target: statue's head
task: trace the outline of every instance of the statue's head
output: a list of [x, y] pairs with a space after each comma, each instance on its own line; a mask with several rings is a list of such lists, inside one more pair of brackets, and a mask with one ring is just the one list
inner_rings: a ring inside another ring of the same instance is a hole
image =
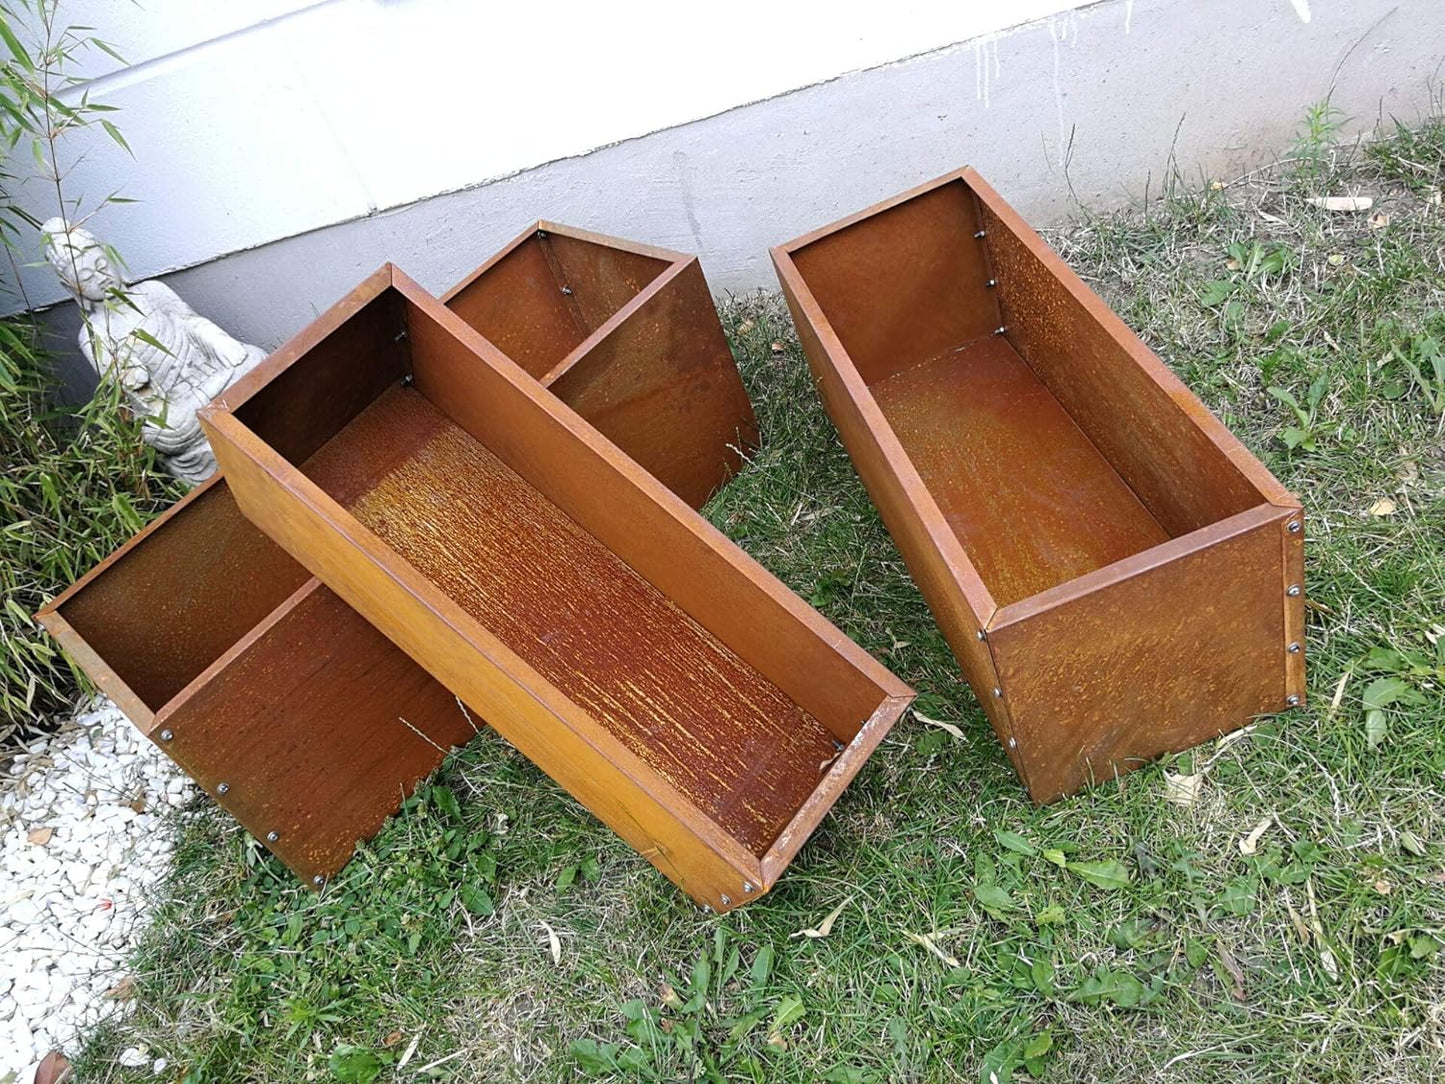
[[41, 227], [45, 257], [67, 288], [84, 302], [102, 302], [114, 291], [123, 287], [123, 281], [104, 247], [87, 229], [69, 226], [62, 218], [56, 217], [45, 222]]

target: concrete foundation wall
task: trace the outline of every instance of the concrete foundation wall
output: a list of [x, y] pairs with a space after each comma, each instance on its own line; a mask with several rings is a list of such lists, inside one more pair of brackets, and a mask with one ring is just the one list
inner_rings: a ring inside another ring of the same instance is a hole
[[[1156, 190], [1172, 159], [1185, 177], [1229, 177], [1286, 152], [1308, 106], [1329, 95], [1359, 132], [1393, 116], [1415, 121], [1430, 108], [1430, 87], [1445, 54], [1445, 7], [1436, 0], [1211, 0], [1111, 0], [982, 40], [838, 79], [460, 191], [307, 232], [165, 276], [182, 297], [238, 336], [269, 348], [277, 346], [387, 259], [436, 292], [447, 288], [530, 221], [541, 217], [700, 254], [714, 293], [775, 287], [767, 247], [966, 162], [975, 165], [1031, 222], [1057, 223], [1079, 203], [1098, 211], [1141, 196], [1151, 178]], [[69, 336], [76, 323], [68, 305], [49, 318], [59, 335]]]

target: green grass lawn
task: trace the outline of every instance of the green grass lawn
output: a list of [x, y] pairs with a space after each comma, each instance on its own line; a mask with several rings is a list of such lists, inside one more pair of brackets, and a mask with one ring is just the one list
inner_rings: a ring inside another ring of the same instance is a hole
[[[765, 433], [765, 447], [707, 510], [718, 526], [924, 695], [925, 715], [954, 723], [963, 737], [908, 716], [896, 727], [770, 895], [724, 918], [702, 912], [493, 733], [462, 750], [322, 895], [313, 895], [205, 801], [187, 813], [169, 899], [134, 963], [137, 1011], [93, 1035], [79, 1064], [82, 1080], [152, 1080], [151, 1072], [115, 1069], [115, 1054], [135, 1044], [170, 1062], [165, 1078], [198, 1082], [336, 1080], [916, 1080], [1427, 1081], [1445, 1074], [1445, 367], [1445, 123], [1432, 123], [1349, 152], [1333, 148], [1320, 124], [1292, 162], [1232, 184], [1178, 185], [1129, 214], [1088, 219], [1048, 239], [1307, 505], [1310, 705], [1043, 809], [1029, 804], [820, 408], [785, 310], [771, 294], [737, 300], [722, 313]], [[1308, 195], [1372, 195], [1371, 213], [1323, 212]], [[1192, 805], [1167, 801], [1169, 775], [1198, 777]], [[1082, 879], [1062, 862], [1108, 863], [1118, 876]], [[797, 936], [838, 911], [827, 937]]]

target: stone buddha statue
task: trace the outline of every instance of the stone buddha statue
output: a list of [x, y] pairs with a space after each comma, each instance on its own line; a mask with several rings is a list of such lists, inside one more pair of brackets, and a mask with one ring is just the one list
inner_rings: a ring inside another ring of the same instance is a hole
[[154, 448], [163, 467], [179, 479], [195, 484], [214, 474], [217, 464], [198, 422], [197, 411], [266, 356], [260, 348], [242, 343], [191, 309], [169, 287], [155, 280], [125, 286], [107, 248], [88, 231], [55, 217], [41, 226], [45, 257], [78, 302], [86, 321], [79, 335], [79, 348], [99, 377], [119, 380], [131, 407], [143, 420], [143, 439]]

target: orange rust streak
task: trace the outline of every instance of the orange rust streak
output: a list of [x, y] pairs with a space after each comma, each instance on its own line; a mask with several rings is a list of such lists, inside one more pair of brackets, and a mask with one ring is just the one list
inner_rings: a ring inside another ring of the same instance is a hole
[[383, 395], [305, 465], [305, 471], [362, 522], [754, 853], [764, 853], [822, 778], [819, 765], [835, 755], [831, 735], [820, 722], [805, 712], [417, 392], [398, 388]]

